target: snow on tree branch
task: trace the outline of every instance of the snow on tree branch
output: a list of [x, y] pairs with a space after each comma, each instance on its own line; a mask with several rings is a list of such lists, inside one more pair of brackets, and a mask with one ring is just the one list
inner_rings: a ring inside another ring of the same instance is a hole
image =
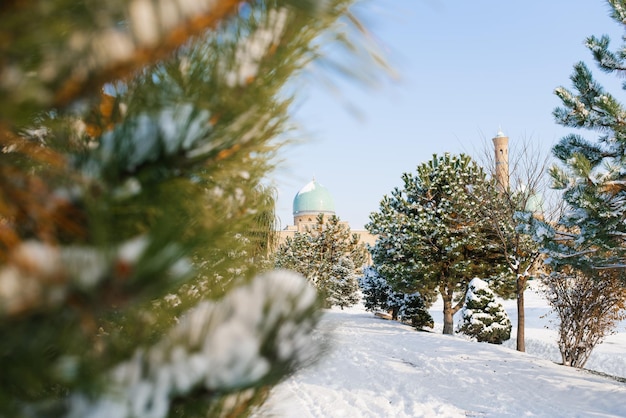
[[275, 271], [257, 277], [248, 285], [236, 289], [219, 301], [204, 301], [189, 311], [161, 341], [148, 349], [137, 349], [132, 359], [117, 366], [110, 373], [107, 392], [98, 400], [92, 403], [86, 394], [72, 396], [70, 418], [92, 418], [110, 416], [121, 418], [160, 418], [168, 416], [170, 402], [176, 397], [202, 388], [208, 396], [217, 390], [236, 391], [250, 387], [270, 375], [274, 369], [304, 363], [314, 358], [320, 347], [309, 338], [319, 317], [310, 315], [317, 304], [317, 293], [301, 275], [286, 271]]
[[[0, 316], [22, 314], [58, 306], [65, 302], [73, 290], [91, 291], [113, 276], [131, 274], [133, 269], [140, 261], [147, 262], [144, 257], [150, 240], [146, 237], [139, 237], [124, 242], [114, 251], [107, 252], [97, 248], [76, 246], [60, 247], [32, 240], [21, 243], [9, 255], [9, 262], [0, 269]], [[180, 258], [170, 266], [170, 273], [179, 277], [188, 273], [191, 268], [184, 258]], [[173, 258], [178, 258], [174, 243], [155, 256], [150, 256], [162, 261]]]

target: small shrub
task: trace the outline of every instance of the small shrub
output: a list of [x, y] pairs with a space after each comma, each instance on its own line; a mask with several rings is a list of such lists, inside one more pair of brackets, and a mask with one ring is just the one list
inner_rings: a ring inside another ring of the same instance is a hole
[[433, 318], [427, 310], [422, 297], [418, 292], [411, 294], [403, 294], [403, 302], [399, 310], [399, 315], [403, 321], [410, 322], [412, 326], [418, 330], [420, 330], [426, 327], [433, 328], [434, 324]]
[[458, 331], [462, 333], [475, 338], [480, 342], [486, 342], [494, 344], [500, 344], [510, 338], [511, 330], [512, 326], [507, 314], [502, 305], [496, 301], [493, 293], [486, 282], [478, 278], [474, 278], [469, 284], [469, 288], [465, 299], [465, 303], [462, 312], [462, 321], [459, 327]]

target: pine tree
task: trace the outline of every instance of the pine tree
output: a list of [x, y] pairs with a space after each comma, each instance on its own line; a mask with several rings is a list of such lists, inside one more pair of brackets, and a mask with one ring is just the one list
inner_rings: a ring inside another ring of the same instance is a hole
[[343, 256], [339, 259], [337, 264], [332, 268], [332, 272], [328, 284], [328, 296], [329, 304], [333, 306], [339, 306], [341, 309], [352, 306], [359, 302], [358, 279], [353, 261], [348, 257]]
[[0, 6], [0, 148], [0, 324], [0, 417], [92, 417], [241, 416], [263, 399], [269, 388], [322, 349], [309, 338], [320, 316], [318, 295], [301, 276], [285, 272], [261, 273], [274, 239], [273, 193], [263, 184], [287, 127], [290, 98], [289, 80], [320, 55], [319, 44], [329, 39], [347, 39], [339, 19], [348, 15], [349, 1], [311, 2], [294, 0], [242, 1], [196, 1], [68, 2], [54, 0], [27, 2], [7, 1]]
[[363, 271], [363, 275], [359, 277], [359, 287], [363, 295], [363, 300], [364, 306], [367, 311], [375, 312], [380, 310], [391, 313], [392, 319], [397, 320], [400, 306], [395, 304], [394, 292], [388, 282], [377, 271], [373, 266], [367, 266]]
[[434, 322], [420, 293], [416, 292], [408, 294], [401, 292], [394, 291], [389, 283], [376, 270], [373, 266], [369, 266], [364, 269], [363, 274], [359, 279], [359, 286], [363, 295], [364, 305], [366, 310], [375, 312], [380, 310], [391, 313], [392, 320], [402, 320], [408, 322], [418, 330], [426, 327], [433, 328]]
[[335, 305], [343, 307], [352, 305], [357, 302], [356, 294], [358, 287], [356, 280], [367, 260], [367, 253], [364, 245], [360, 243], [358, 235], [351, 233], [349, 227], [334, 215], [327, 219], [320, 213], [317, 217], [315, 225], [303, 232], [297, 232], [280, 245], [275, 254], [275, 264], [277, 268], [292, 270], [303, 275], [320, 291], [324, 298], [326, 308]]
[[[626, 112], [622, 104], [596, 81], [591, 71], [584, 62], [578, 62], [571, 77], [574, 91], [559, 86], [555, 91], [563, 106], [555, 109], [553, 113], [557, 123], [567, 127], [597, 131], [600, 135], [595, 143], [577, 134], [571, 134], [564, 137], [551, 151], [561, 164], [550, 169], [554, 187], [563, 191], [563, 198], [568, 207], [564, 214], [554, 223], [543, 223], [530, 218], [524, 219], [530, 227], [526, 229], [540, 243], [547, 255], [548, 262], [557, 271], [566, 266], [588, 271], [592, 269], [612, 269], [623, 270], [626, 265], [626, 247], [624, 239], [626, 235], [626, 186], [626, 174], [624, 156], [626, 152], [626, 128], [623, 122]], [[599, 38], [592, 36], [585, 41], [601, 71], [621, 77], [626, 73], [626, 63], [622, 47], [615, 53], [609, 49], [610, 40], [606, 35]], [[626, 1], [610, 0], [609, 4], [612, 18], [622, 27], [626, 27]]]
[[399, 306], [398, 315], [401, 320], [409, 323], [418, 330], [422, 330], [424, 328], [434, 328], [434, 322], [432, 317], [428, 311], [423, 299], [418, 291], [410, 294], [398, 293], [396, 292], [393, 296], [396, 301], [394, 305]]
[[[564, 364], [583, 367], [595, 344], [610, 330], [615, 317], [623, 307], [623, 290], [617, 284], [623, 285], [626, 275], [626, 259], [624, 235], [626, 231], [625, 182], [626, 129], [623, 123], [626, 111], [621, 103], [597, 82], [588, 66], [578, 61], [571, 76], [573, 91], [559, 86], [555, 91], [563, 105], [553, 111], [556, 122], [566, 127], [596, 131], [600, 135], [594, 143], [577, 134], [570, 134], [561, 139], [551, 150], [560, 163], [550, 170], [554, 189], [561, 190], [565, 207], [564, 212], [553, 222], [543, 222], [528, 215], [520, 217], [521, 227], [540, 245], [550, 271], [544, 278], [551, 304], [561, 319], [559, 326], [559, 344]], [[609, 50], [610, 39], [606, 36], [599, 38], [591, 35], [585, 42], [600, 70], [621, 77], [626, 69], [623, 47], [616, 52]], [[623, 28], [626, 24], [626, 2], [611, 0], [609, 4], [612, 18]]]
[[459, 325], [458, 331], [474, 338], [480, 342], [487, 342], [493, 344], [500, 344], [510, 338], [512, 326], [507, 313], [501, 303], [497, 302], [493, 293], [486, 282], [478, 278], [475, 278], [470, 281], [468, 291], [465, 298], [465, 302], [461, 312], [462, 321]]
[[370, 214], [370, 222], [365, 226], [371, 233], [379, 236], [371, 252], [375, 267], [389, 282], [396, 291], [420, 292], [426, 302], [432, 301], [437, 291], [443, 299], [444, 334], [453, 334], [453, 315], [461, 308], [468, 283], [474, 276], [497, 277], [504, 265], [497, 241], [488, 228], [487, 220], [480, 216], [479, 207], [483, 199], [489, 198], [488, 181], [483, 170], [467, 156], [444, 154], [418, 166], [416, 174], [404, 173], [402, 177], [404, 184], [402, 189], [396, 188], [382, 200], [379, 211]]

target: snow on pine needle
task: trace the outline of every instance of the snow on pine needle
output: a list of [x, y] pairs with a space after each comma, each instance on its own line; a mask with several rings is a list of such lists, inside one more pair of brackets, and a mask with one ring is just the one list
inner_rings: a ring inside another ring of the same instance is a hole
[[279, 368], [291, 368], [296, 364], [306, 363], [314, 359], [322, 347], [312, 342], [310, 337], [320, 315], [312, 315], [318, 301], [316, 290], [299, 274], [283, 270], [271, 272], [258, 276], [248, 285], [237, 288], [219, 301], [204, 301], [186, 313], [164, 339], [147, 350], [138, 348], [132, 359], [117, 366], [110, 374], [108, 392], [92, 404], [84, 394], [72, 397], [70, 418], [87, 417], [92, 418], [105, 416], [158, 418], [167, 417], [171, 400], [200, 387], [208, 392], [227, 391], [236, 392], [253, 386]]

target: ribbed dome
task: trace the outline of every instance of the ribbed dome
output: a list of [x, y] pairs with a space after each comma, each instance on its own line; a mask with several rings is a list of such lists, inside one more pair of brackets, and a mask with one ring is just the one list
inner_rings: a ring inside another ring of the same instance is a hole
[[303, 187], [296, 195], [293, 202], [293, 214], [294, 216], [305, 213], [312, 213], [316, 214], [321, 213], [335, 213], [334, 201], [329, 191], [314, 179]]

